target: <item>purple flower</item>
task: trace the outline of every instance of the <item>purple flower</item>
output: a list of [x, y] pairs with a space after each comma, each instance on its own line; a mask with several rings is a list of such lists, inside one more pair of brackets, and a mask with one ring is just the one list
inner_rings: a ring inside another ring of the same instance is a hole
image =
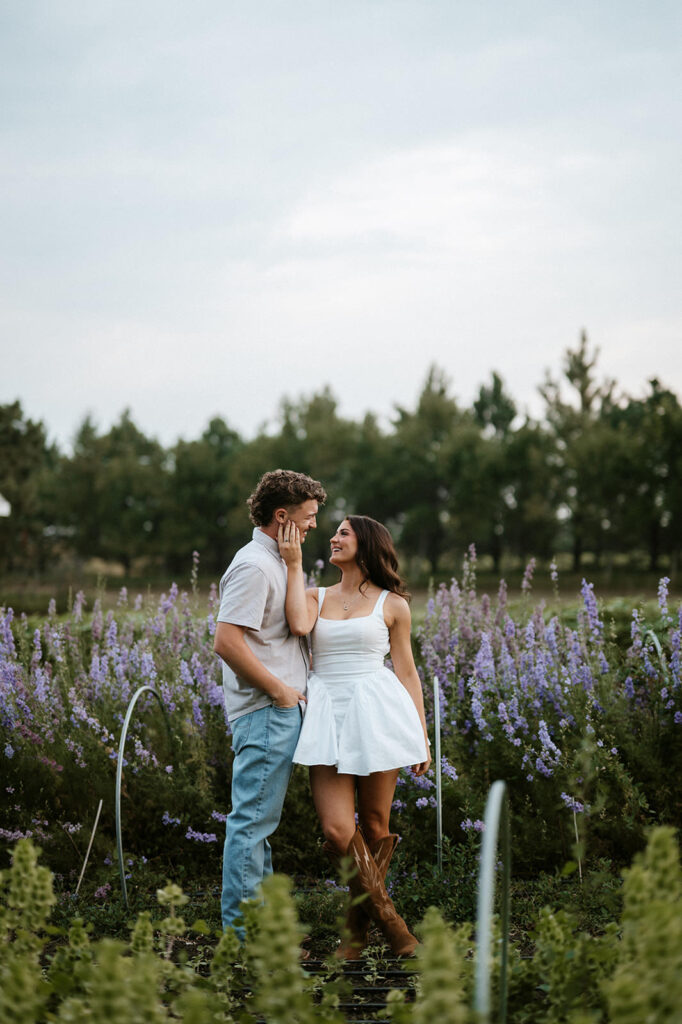
[[583, 813], [585, 809], [585, 805], [565, 792], [561, 792], [561, 798], [568, 809], [577, 813]]
[[583, 577], [581, 591], [583, 598], [584, 608], [587, 616], [587, 620], [592, 637], [596, 641], [600, 641], [603, 633], [603, 624], [599, 617], [597, 602], [594, 593], [594, 585], [590, 582], [589, 585]]
[[530, 593], [533, 575], [536, 567], [536, 558], [531, 558], [526, 567], [521, 584], [521, 589], [524, 594]]
[[481, 633], [481, 644], [474, 663], [474, 671], [476, 676], [481, 682], [486, 684], [485, 689], [494, 686], [495, 682], [495, 669], [494, 658], [489, 635], [486, 631]]
[[76, 622], [80, 622], [82, 619], [82, 610], [86, 603], [85, 593], [81, 589], [76, 595], [72, 610], [72, 617]]
[[162, 594], [160, 605], [160, 609], [162, 613], [167, 614], [175, 606], [179, 592], [176, 582], [173, 582], [168, 595]]
[[185, 835], [185, 838], [194, 841], [207, 844], [217, 842], [217, 837], [215, 833], [202, 833], [194, 830], [189, 826]]
[[668, 624], [671, 620], [667, 602], [668, 598], [668, 588], [670, 580], [667, 576], [660, 579], [658, 587], [658, 603], [664, 623]]

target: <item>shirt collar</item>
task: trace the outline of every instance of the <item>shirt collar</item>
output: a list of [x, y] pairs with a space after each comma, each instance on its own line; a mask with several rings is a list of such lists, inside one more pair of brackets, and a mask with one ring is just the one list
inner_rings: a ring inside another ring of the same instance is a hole
[[266, 534], [259, 527], [255, 527], [253, 531], [252, 539], [263, 546], [279, 561], [281, 561], [281, 557], [279, 553], [279, 547], [277, 541]]

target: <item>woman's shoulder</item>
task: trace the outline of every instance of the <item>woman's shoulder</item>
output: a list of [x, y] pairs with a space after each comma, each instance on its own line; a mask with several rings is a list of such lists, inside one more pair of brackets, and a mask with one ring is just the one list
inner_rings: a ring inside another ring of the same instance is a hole
[[389, 591], [385, 599], [384, 607], [387, 621], [387, 625], [391, 626], [396, 623], [411, 622], [411, 616], [409, 604], [404, 597], [394, 592]]

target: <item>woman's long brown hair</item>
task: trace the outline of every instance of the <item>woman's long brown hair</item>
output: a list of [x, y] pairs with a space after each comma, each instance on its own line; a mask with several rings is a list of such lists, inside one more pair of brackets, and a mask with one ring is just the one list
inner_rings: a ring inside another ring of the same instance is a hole
[[360, 515], [350, 515], [346, 517], [357, 538], [357, 563], [365, 579], [381, 588], [397, 594], [409, 600], [410, 596], [404, 581], [398, 572], [398, 561], [391, 535], [386, 527], [371, 517]]

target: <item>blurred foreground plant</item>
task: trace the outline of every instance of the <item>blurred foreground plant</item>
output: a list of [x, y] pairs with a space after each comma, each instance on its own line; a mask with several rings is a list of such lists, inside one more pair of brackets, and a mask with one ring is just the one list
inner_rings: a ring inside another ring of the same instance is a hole
[[[231, 930], [220, 937], [208, 977], [195, 973], [183, 962], [166, 959], [165, 927], [156, 943], [148, 914], [139, 916], [129, 945], [106, 938], [92, 945], [79, 922], [74, 922], [67, 943], [51, 954], [45, 952], [47, 920], [53, 901], [50, 875], [40, 866], [30, 840], [16, 845], [12, 868], [0, 876], [0, 1020], [9, 1024], [45, 1024], [49, 1021], [78, 1024], [155, 1024], [172, 1019], [197, 1024], [227, 1024], [259, 1018], [271, 1024], [341, 1023], [343, 1016], [329, 999], [316, 1006], [313, 985], [299, 963], [300, 928], [287, 878], [274, 875], [264, 884], [262, 898], [248, 907], [246, 946], [242, 948]], [[583, 1024], [643, 1024], [678, 1020], [682, 996], [682, 873], [672, 828], [654, 829], [646, 850], [626, 873], [624, 909], [620, 928], [614, 922], [598, 937], [578, 932], [568, 914], [540, 913], [533, 959], [523, 960], [511, 949], [509, 1024]], [[469, 925], [453, 930], [434, 907], [429, 909], [420, 930], [423, 943], [414, 963], [418, 976], [415, 1002], [409, 1004], [399, 992], [389, 996], [388, 1010], [396, 1024], [423, 1024], [434, 1019], [449, 1024], [470, 1024], [474, 1019], [471, 1011], [472, 967]], [[175, 929], [182, 892], [175, 888], [162, 894]]]

